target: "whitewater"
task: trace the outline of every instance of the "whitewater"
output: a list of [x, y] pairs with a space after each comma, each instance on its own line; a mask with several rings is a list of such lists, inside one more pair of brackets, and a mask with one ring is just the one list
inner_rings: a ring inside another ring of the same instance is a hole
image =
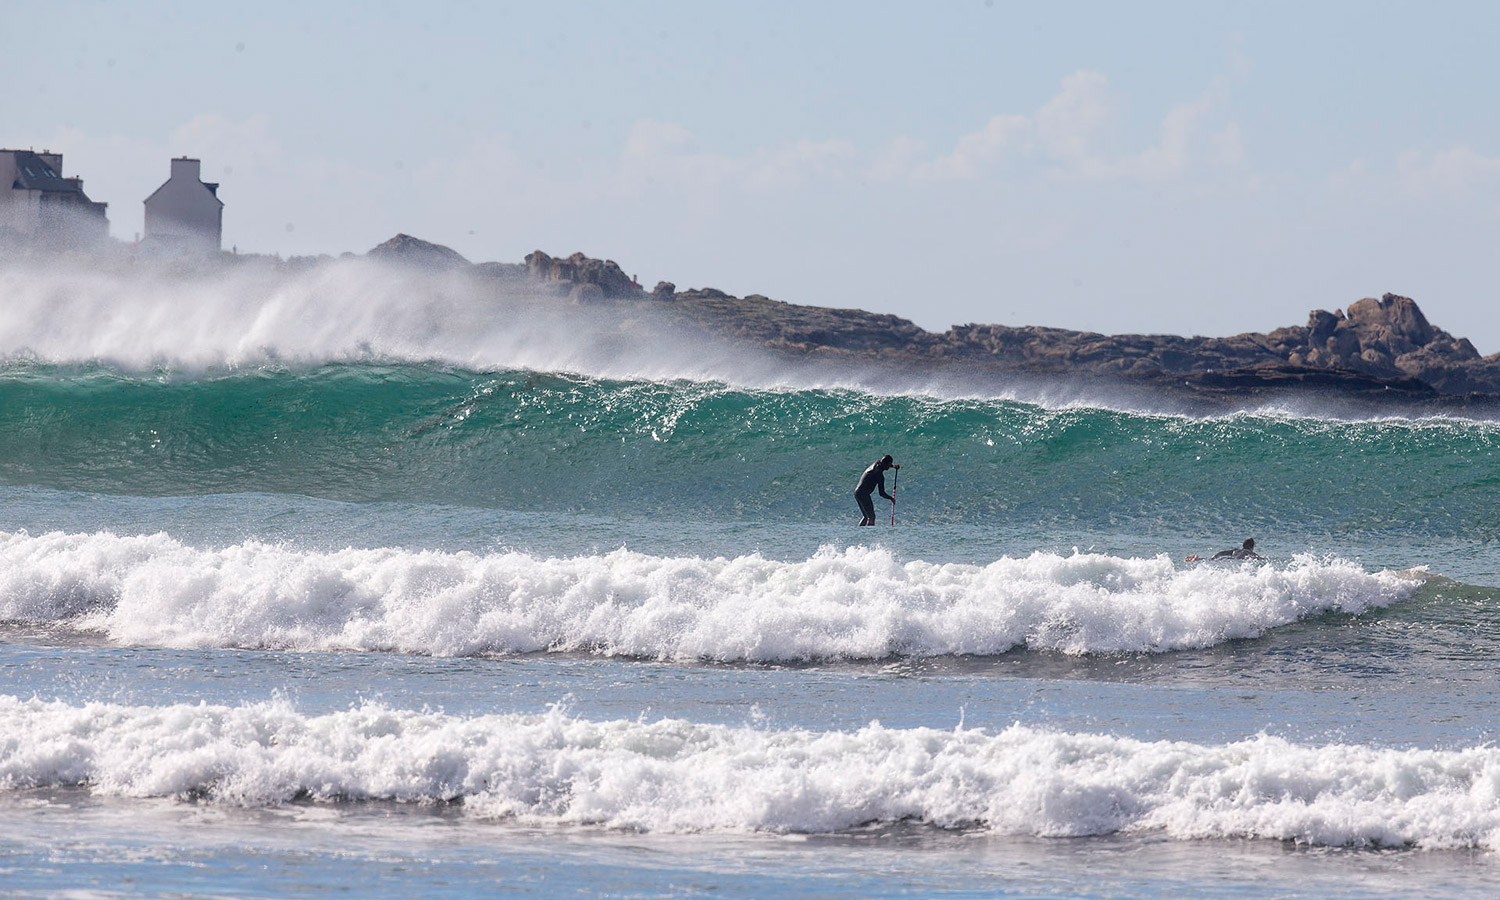
[[912, 821], [944, 829], [1069, 837], [1155, 829], [1177, 838], [1265, 837], [1319, 844], [1493, 848], [1500, 835], [1500, 750], [1396, 751], [1334, 745], [1310, 749], [1265, 735], [1220, 746], [1052, 732], [1015, 725], [994, 734], [978, 729], [888, 729], [875, 722], [849, 733], [701, 725], [680, 720], [592, 722], [555, 710], [543, 715], [459, 717], [366, 704], [344, 712], [308, 717], [280, 702], [234, 707], [200, 705], [141, 708], [98, 703], [79, 706], [2, 698], [0, 724], [17, 749], [6, 752], [0, 782], [12, 788], [81, 787], [106, 796], [166, 797], [240, 806], [382, 800], [413, 803], [462, 802], [462, 815], [546, 826], [582, 825], [655, 832], [838, 832], [873, 822]]
[[[1500, 581], [1492, 507], [1500, 424], [1396, 410], [1374, 419], [1331, 398], [1291, 399], [1203, 416], [1172, 399], [1107, 394], [1098, 385], [944, 378], [858, 367], [799, 365], [695, 332], [647, 305], [581, 308], [510, 283], [392, 269], [354, 258], [301, 266], [0, 268], [0, 816], [7, 892], [289, 893], [802, 896], [1491, 896], [1499, 886]], [[902, 464], [894, 527], [856, 528], [853, 480], [884, 452]], [[1186, 562], [1254, 536], [1267, 562]]]

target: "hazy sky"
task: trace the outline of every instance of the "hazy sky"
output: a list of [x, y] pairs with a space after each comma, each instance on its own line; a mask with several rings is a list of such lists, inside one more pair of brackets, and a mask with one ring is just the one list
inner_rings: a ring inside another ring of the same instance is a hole
[[143, 199], [167, 178], [170, 156], [200, 156], [205, 180], [221, 182], [226, 248], [286, 254], [361, 252], [400, 231], [451, 246], [473, 260], [519, 261], [531, 249], [613, 258], [641, 280], [896, 313], [934, 330], [970, 320], [1124, 332], [1227, 334], [1306, 322], [1307, 312], [1390, 291], [1415, 297], [1434, 324], [1500, 352], [1500, 316], [1493, 314], [1500, 256], [1500, 3], [1007, 3], [737, 3], [85, 2], [0, 0], [0, 146], [58, 150], [93, 199], [109, 202], [112, 234], [128, 241], [141, 229]]

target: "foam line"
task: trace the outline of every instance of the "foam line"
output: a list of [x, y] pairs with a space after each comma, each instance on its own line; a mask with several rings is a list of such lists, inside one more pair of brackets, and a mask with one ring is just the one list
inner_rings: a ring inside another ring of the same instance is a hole
[[1151, 652], [1212, 646], [1330, 611], [1357, 614], [1411, 597], [1421, 578], [1392, 572], [1367, 573], [1351, 562], [1300, 557], [1287, 565], [1178, 567], [1165, 555], [1144, 559], [1085, 553], [1004, 558], [984, 566], [899, 561], [883, 547], [825, 548], [804, 561], [777, 561], [755, 554], [733, 558], [658, 557], [621, 549], [606, 554], [555, 558], [516, 552], [477, 554], [382, 548], [317, 552], [250, 541], [213, 550], [187, 546], [167, 535], [57, 534], [0, 533], [0, 619], [100, 629], [120, 643], [166, 646], [378, 651], [457, 656], [565, 651], [666, 659], [768, 662], [1001, 653], [1019, 647], [1068, 653]]
[[532, 825], [584, 825], [636, 831], [826, 833], [901, 821], [1006, 834], [1077, 836], [1155, 830], [1177, 839], [1266, 838], [1318, 845], [1494, 848], [1500, 840], [1500, 749], [1489, 747], [1444, 751], [1379, 749], [1338, 744], [1308, 747], [1265, 735], [1217, 746], [1041, 730], [1018, 724], [994, 734], [981, 730], [888, 729], [875, 722], [854, 732], [780, 731], [680, 721], [589, 721], [566, 714], [458, 716], [369, 705], [324, 715], [304, 715], [282, 701], [240, 706], [181, 705], [149, 707], [94, 703], [77, 706], [0, 695], [0, 790], [80, 786], [103, 796], [176, 798], [248, 806], [307, 801], [462, 802], [465, 814]]

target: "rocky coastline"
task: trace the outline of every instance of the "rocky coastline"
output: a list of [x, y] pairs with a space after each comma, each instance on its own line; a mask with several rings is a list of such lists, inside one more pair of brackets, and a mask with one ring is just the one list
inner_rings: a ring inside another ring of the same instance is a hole
[[368, 252], [368, 256], [405, 265], [470, 273], [474, 277], [526, 284], [567, 304], [644, 305], [701, 333], [794, 359], [847, 365], [876, 364], [908, 372], [1067, 379], [1174, 393], [1205, 399], [1283, 395], [1331, 394], [1381, 405], [1397, 403], [1455, 410], [1500, 409], [1500, 353], [1482, 357], [1470, 342], [1431, 325], [1414, 300], [1392, 294], [1359, 300], [1345, 309], [1312, 311], [1306, 324], [1226, 337], [1188, 337], [1172, 335], [1108, 335], [1047, 327], [965, 323], [936, 334], [894, 315], [790, 304], [756, 294], [736, 297], [710, 287], [682, 290], [662, 281], [649, 290], [633, 281], [616, 262], [583, 256], [553, 257], [538, 249], [519, 264], [471, 263], [451, 249], [400, 234]]

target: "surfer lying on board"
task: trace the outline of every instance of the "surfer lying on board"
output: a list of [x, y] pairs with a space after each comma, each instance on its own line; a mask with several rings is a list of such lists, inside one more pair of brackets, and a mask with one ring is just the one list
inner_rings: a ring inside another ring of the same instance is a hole
[[[1264, 560], [1265, 558], [1254, 551], [1255, 543], [1254, 538], [1247, 538], [1239, 548], [1221, 551], [1206, 559], [1213, 560], [1229, 559], [1238, 560]], [[1184, 561], [1192, 562], [1202, 561], [1206, 558], [1196, 554], [1186, 556]]]
[[872, 526], [876, 524], [874, 508], [871, 494], [878, 490], [881, 497], [890, 500], [894, 499], [886, 492], [884, 472], [889, 469], [899, 469], [899, 465], [895, 464], [892, 457], [887, 454], [866, 469], [861, 476], [855, 492], [855, 497], [862, 514], [860, 526]]

